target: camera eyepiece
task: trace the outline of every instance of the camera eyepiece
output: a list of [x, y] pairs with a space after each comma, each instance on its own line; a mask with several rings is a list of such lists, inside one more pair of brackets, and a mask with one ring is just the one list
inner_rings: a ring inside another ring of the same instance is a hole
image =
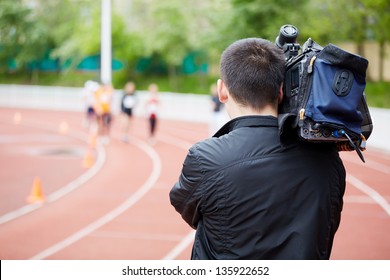
[[280, 32], [275, 41], [275, 43], [278, 47], [283, 49], [283, 46], [287, 43], [296, 43], [296, 40], [298, 36], [298, 30], [295, 26], [291, 25], [284, 25], [280, 28]]

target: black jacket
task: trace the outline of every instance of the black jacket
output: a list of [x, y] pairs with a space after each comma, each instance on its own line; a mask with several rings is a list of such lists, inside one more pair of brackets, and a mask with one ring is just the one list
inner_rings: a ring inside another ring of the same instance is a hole
[[170, 192], [171, 203], [189, 225], [197, 230], [192, 253], [192, 259], [329, 259], [334, 236], [339, 225], [345, 187], [345, 170], [336, 148], [332, 145], [314, 145], [301, 142], [284, 147], [280, 144], [277, 118], [269, 116], [248, 116], [235, 119], [227, 123], [214, 137], [198, 143], [191, 148], [185, 160], [180, 178]]

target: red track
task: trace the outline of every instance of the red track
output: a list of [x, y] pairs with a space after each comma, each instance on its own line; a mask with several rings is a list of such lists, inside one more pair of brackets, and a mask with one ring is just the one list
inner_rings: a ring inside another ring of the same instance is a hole
[[[157, 143], [152, 147], [147, 140], [147, 121], [141, 118], [135, 119], [132, 141], [128, 144], [120, 141], [120, 122], [117, 116], [115, 120], [110, 144], [103, 147], [99, 145], [94, 150], [94, 166], [88, 169], [81, 165], [90, 146], [86, 129], [81, 125], [83, 117], [81, 113], [30, 110], [0, 109], [0, 116], [0, 203], [0, 259], [162, 259], [167, 258], [188, 259], [191, 251], [192, 230], [182, 221], [169, 202], [168, 193], [178, 177], [187, 149], [194, 143], [208, 136], [208, 126], [204, 124], [167, 120], [160, 120], [157, 133]], [[390, 259], [390, 240], [387, 235], [390, 230], [390, 154], [369, 148], [365, 153], [366, 163], [362, 163], [355, 153], [343, 151], [342, 156], [349, 175], [341, 226], [336, 236], [332, 259]], [[27, 204], [26, 199], [31, 192], [35, 176], [41, 177], [41, 185], [47, 201], [42, 204]], [[60, 132], [61, 125], [67, 124], [68, 128]]]

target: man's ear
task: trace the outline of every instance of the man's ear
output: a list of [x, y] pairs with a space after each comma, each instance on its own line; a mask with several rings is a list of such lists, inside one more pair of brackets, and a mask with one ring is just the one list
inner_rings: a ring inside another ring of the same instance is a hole
[[217, 83], [218, 95], [220, 102], [225, 103], [227, 102], [228, 98], [228, 91], [224, 83], [221, 79], [218, 79]]
[[282, 101], [283, 99], [283, 83], [282, 83], [279, 89], [278, 102], [279, 105]]

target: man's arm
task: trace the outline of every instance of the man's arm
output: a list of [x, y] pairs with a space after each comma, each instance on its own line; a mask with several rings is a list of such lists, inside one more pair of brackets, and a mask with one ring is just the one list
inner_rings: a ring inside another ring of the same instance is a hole
[[193, 228], [196, 229], [199, 219], [200, 219], [202, 195], [201, 186], [204, 173], [202, 171], [202, 167], [197, 156], [196, 145], [190, 149], [184, 162], [181, 174], [177, 183], [175, 184], [170, 192], [170, 199], [171, 203], [175, 208], [177, 212], [181, 214], [182, 218]]

